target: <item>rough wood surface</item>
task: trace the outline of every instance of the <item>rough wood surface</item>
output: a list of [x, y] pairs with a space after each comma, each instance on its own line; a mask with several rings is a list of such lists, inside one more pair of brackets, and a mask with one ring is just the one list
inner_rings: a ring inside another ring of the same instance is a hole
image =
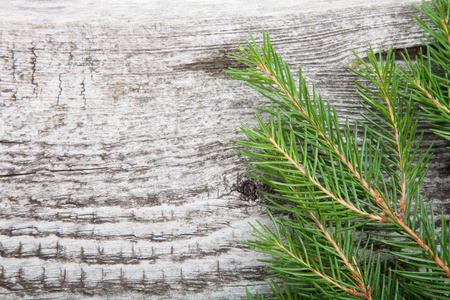
[[[229, 299], [243, 296], [244, 286], [266, 292], [265, 272], [256, 254], [247, 250], [239, 241], [250, 239], [251, 231], [247, 223], [256, 219], [265, 220], [264, 211], [257, 205], [256, 184], [244, 178], [243, 158], [235, 154], [232, 140], [240, 137], [237, 131], [240, 122], [254, 123], [252, 107], [261, 105], [264, 99], [239, 83], [227, 79], [222, 70], [237, 65], [225, 56], [247, 38], [249, 29], [258, 37], [263, 27], [270, 31], [275, 48], [295, 67], [300, 62], [309, 81], [315, 81], [321, 92], [335, 104], [342, 116], [356, 117], [360, 110], [352, 81], [354, 77], [346, 68], [352, 60], [351, 48], [362, 54], [368, 44], [385, 49], [393, 42], [398, 47], [419, 45], [421, 33], [412, 18], [415, 12], [407, 1], [277, 1], [277, 8], [269, 1], [163, 1], [14, 1], [0, 0], [0, 298], [66, 299], [98, 298], [205, 299]], [[437, 142], [435, 159], [425, 184], [424, 193], [438, 212], [449, 213], [449, 158], [443, 142]]]

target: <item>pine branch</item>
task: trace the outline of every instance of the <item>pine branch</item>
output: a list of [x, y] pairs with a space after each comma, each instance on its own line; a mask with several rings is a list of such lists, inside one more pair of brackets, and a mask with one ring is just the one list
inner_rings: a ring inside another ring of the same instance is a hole
[[350, 203], [348, 203], [342, 199], [338, 197], [330, 191], [324, 187], [317, 181], [313, 177], [309, 176], [305, 170], [291, 157], [280, 147], [273, 138], [267, 137], [269, 141], [278, 151], [280, 153], [304, 176], [318, 189], [322, 191], [326, 195], [338, 203], [342, 205], [346, 208], [362, 216], [363, 217], [367, 217], [378, 221], [382, 221], [382, 218], [376, 215], [365, 212], [357, 208]]
[[449, 59], [450, 55], [449, 14], [449, 2], [442, 0], [437, 1], [433, 0], [431, 5], [423, 0], [422, 7], [415, 8], [428, 17], [433, 26], [422, 20], [416, 17], [416, 23], [425, 30], [426, 48], [426, 53], [420, 51], [414, 63], [406, 52], [405, 58], [407, 65], [407, 69], [401, 69], [400, 74], [403, 80], [402, 84], [415, 101], [420, 104], [424, 116], [430, 120], [430, 125], [434, 127], [433, 131], [438, 135], [450, 141], [450, 68]]
[[[300, 67], [298, 87], [288, 66], [272, 47], [268, 34], [264, 31], [261, 50], [252, 35], [246, 47], [238, 46], [243, 56], [231, 55], [247, 66], [246, 70], [231, 69], [227, 72], [271, 100], [271, 107], [255, 110], [259, 128], [251, 128], [243, 124], [241, 130], [249, 140], [236, 142], [245, 148], [237, 151], [253, 159], [248, 165], [252, 172], [251, 176], [273, 187], [273, 192], [265, 193], [269, 202], [268, 208], [288, 212], [294, 219], [281, 217], [275, 220], [270, 213], [276, 232], [261, 224], [262, 232], [255, 228], [257, 240], [246, 243], [256, 250], [270, 255], [274, 258], [266, 261], [286, 287], [287, 294], [293, 293], [297, 297], [316, 297], [356, 299], [389, 299], [401, 296], [405, 299], [427, 298], [444, 299], [450, 295], [450, 240], [448, 226], [443, 216], [442, 235], [436, 234], [432, 207], [429, 214], [420, 194], [420, 189], [429, 166], [431, 145], [425, 152], [420, 150], [423, 133], [418, 135], [418, 119], [414, 102], [418, 102], [431, 121], [450, 122], [447, 109], [449, 96], [450, 60], [444, 60], [444, 55], [450, 54], [448, 18], [442, 18], [442, 8], [448, 13], [448, 5], [436, 2], [441, 30], [439, 35], [429, 27], [434, 43], [429, 47], [426, 60], [419, 52], [420, 59], [414, 65], [406, 53], [407, 71], [396, 66], [392, 47], [384, 60], [380, 54], [377, 58], [372, 48], [367, 52], [368, 63], [359, 57], [354, 72], [371, 82], [372, 86], [357, 83], [362, 105], [368, 113], [365, 123], [357, 122], [351, 127], [347, 119], [342, 129], [335, 108], [321, 99], [314, 86], [310, 94]], [[450, 130], [444, 125], [435, 125], [435, 133], [450, 137]], [[283, 294], [276, 285], [271, 287], [278, 299], [284, 299]], [[374, 242], [381, 242], [390, 248], [380, 251], [374, 247]], [[441, 73], [432, 71], [431, 62], [441, 68]], [[266, 114], [269, 119], [266, 123], [260, 114]]]
[[[402, 136], [399, 128], [402, 116], [401, 109], [403, 105], [402, 101], [397, 102], [398, 81], [398, 77], [395, 73], [395, 63], [392, 49], [387, 52], [387, 56], [384, 62], [381, 54], [377, 60], [372, 48], [367, 53], [371, 66], [366, 63], [355, 53], [360, 63], [355, 65], [359, 67], [359, 71], [354, 71], [359, 75], [364, 78], [371, 80], [378, 92], [379, 97], [384, 101], [387, 107], [387, 112], [383, 106], [380, 106], [378, 102], [372, 100], [367, 92], [377, 95], [373, 91], [369, 91], [366, 87], [360, 85], [358, 91], [367, 104], [380, 113], [385, 117], [393, 133], [394, 138], [391, 143], [394, 148], [397, 159], [396, 163], [399, 167], [399, 175], [401, 191], [400, 190], [399, 211], [399, 218], [404, 220], [405, 216], [407, 192], [407, 154], [411, 150], [406, 148], [403, 142], [407, 136]], [[400, 107], [400, 115], [398, 112]], [[411, 136], [414, 137], [413, 133]]]
[[[359, 64], [353, 64], [359, 67], [359, 71], [354, 71], [363, 78], [370, 79], [375, 86], [377, 91], [373, 91], [363, 85], [359, 85], [358, 91], [366, 105], [374, 109], [369, 111], [373, 115], [375, 111], [386, 118], [393, 132], [394, 138], [392, 142], [394, 151], [398, 158], [396, 163], [399, 167], [400, 189], [399, 213], [389, 214], [390, 218], [396, 223], [427, 253], [444, 272], [450, 279], [450, 269], [414, 230], [405, 221], [405, 215], [407, 203], [407, 187], [412, 187], [408, 182], [409, 180], [413, 184], [421, 183], [421, 180], [417, 181], [415, 176], [410, 176], [412, 165], [407, 163], [410, 155], [414, 134], [410, 134], [408, 139], [408, 133], [414, 133], [417, 129], [417, 120], [414, 120], [414, 110], [410, 107], [411, 103], [408, 103], [408, 113], [404, 115], [396, 111], [401, 112], [404, 102], [397, 98], [397, 94], [399, 83], [399, 77], [395, 73], [397, 69], [391, 47], [384, 63], [381, 56], [377, 59], [372, 49], [367, 53], [371, 66], [364, 62], [363, 59], [356, 55], [359, 60]], [[379, 96], [386, 104], [388, 109], [386, 110], [371, 95]], [[412, 130], [403, 130], [403, 137], [399, 130], [404, 116], [407, 122], [402, 126]], [[419, 158], [419, 161], [428, 156], [431, 146], [426, 153]], [[383, 134], [376, 134], [378, 137], [383, 138]], [[414, 172], [419, 175], [422, 172]], [[418, 190], [410, 188], [411, 191]], [[411, 207], [410, 202], [407, 207]], [[423, 172], [424, 167], [420, 168]], [[414, 199], [410, 198], [408, 200], [411, 201]]]
[[[345, 266], [349, 269], [352, 276], [356, 281], [357, 285], [360, 290], [360, 293], [354, 289], [346, 289], [335, 283], [331, 281], [331, 283], [352, 295], [365, 299], [372, 299], [371, 294], [371, 288], [366, 286], [362, 273], [360, 269], [355, 260], [355, 256], [347, 257], [343, 250], [333, 238], [319, 219], [313, 212], [314, 211], [308, 210], [309, 214], [316, 225], [329, 242], [333, 247], [336, 252], [342, 260]], [[295, 190], [291, 187], [288, 187], [292, 190]], [[317, 272], [312, 270], [310, 271]]]
[[[228, 71], [235, 79], [246, 80], [245, 75], [253, 77], [247, 84], [278, 104], [289, 110], [295, 110], [296, 114], [291, 113], [302, 126], [309, 128], [313, 132], [317, 133], [319, 140], [323, 145], [318, 145], [322, 150], [327, 151], [340, 160], [350, 172], [369, 193], [375, 201], [374, 203], [384, 209], [388, 208], [381, 198], [381, 190], [375, 190], [370, 186], [369, 181], [373, 178], [366, 180], [358, 170], [358, 162], [355, 156], [359, 151], [358, 146], [354, 144], [356, 141], [356, 137], [352, 137], [349, 131], [345, 132], [344, 137], [338, 129], [338, 119], [335, 111], [329, 114], [330, 106], [326, 107], [318, 95], [313, 92], [313, 99], [311, 99], [306, 87], [306, 83], [301, 74], [301, 68], [299, 71], [301, 81], [299, 91], [295, 88], [295, 83], [288, 66], [276, 53], [270, 43], [268, 35], [264, 33], [263, 50], [263, 55], [261, 55], [253, 38], [253, 44], [247, 43], [248, 49], [239, 48], [248, 58], [244, 60], [238, 56], [233, 57], [240, 61], [244, 61], [248, 63], [252, 60], [259, 67], [260, 72], [255, 69], [249, 69], [245, 71], [235, 70]], [[349, 139], [354, 140], [345, 143], [343, 139]], [[273, 98], [278, 97], [282, 100], [281, 102]], [[349, 146], [354, 149], [345, 148]]]

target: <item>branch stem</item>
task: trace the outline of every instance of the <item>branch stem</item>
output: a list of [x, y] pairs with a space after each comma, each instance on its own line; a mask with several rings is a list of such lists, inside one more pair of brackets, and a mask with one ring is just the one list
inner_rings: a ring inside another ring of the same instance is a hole
[[[365, 283], [364, 285], [363, 277], [359, 268], [359, 267], [351, 264], [339, 245], [336, 242], [329, 233], [313, 212], [309, 210], [309, 214], [315, 223], [319, 228], [326, 238], [332, 245], [335, 250], [341, 258], [343, 262], [347, 267], [350, 271], [352, 276], [357, 282], [358, 287], [371, 299], [371, 288], [366, 288]], [[291, 191], [295, 192], [294, 187], [290, 186]], [[306, 207], [305, 203], [302, 205]], [[296, 193], [295, 196], [299, 197]], [[352, 257], [353, 261], [354, 259], [353, 255]]]
[[364, 299], [367, 299], [372, 300], [371, 294], [366, 292], [368, 291], [359, 292], [355, 289], [346, 287], [333, 280], [333, 279], [323, 274], [312, 267], [293, 253], [287, 249], [286, 248], [285, 246], [277, 241], [275, 241], [276, 246], [283, 250], [286, 253], [292, 258], [299, 262], [301, 265], [305, 266], [312, 272], [321, 278], [325, 280], [340, 289], [346, 292], [351, 295]]
[[280, 147], [272, 137], [268, 137], [269, 141], [276, 147], [279, 152], [283, 154], [286, 159], [304, 176], [308, 178], [308, 180], [325, 194], [334, 200], [348, 209], [364, 217], [370, 218], [379, 221], [383, 219], [379, 216], [362, 211], [354, 206], [348, 203], [342, 199], [338, 197], [324, 187], [317, 181], [313, 177], [309, 176], [305, 170], [291, 157]]
[[[400, 218], [404, 219], [405, 215], [406, 205], [406, 198], [407, 194], [406, 187], [406, 171], [404, 165], [404, 158], [402, 154], [400, 139], [400, 135], [394, 113], [394, 109], [391, 102], [387, 92], [383, 90], [383, 98], [387, 106], [388, 106], [389, 116], [394, 133], [396, 142], [397, 150], [399, 159], [401, 184], [401, 192], [399, 204]], [[378, 77], [383, 87], [385, 87], [385, 81], [382, 79], [384, 78], [381, 70], [379, 70]]]
[[413, 80], [413, 81], [417, 88], [421, 91], [423, 95], [427, 98], [438, 108], [442, 110], [443, 110], [449, 114], [450, 114], [450, 109], [446, 107], [443, 105], [430, 94], [428, 92], [425, 88], [421, 86], [419, 82], [417, 80]]

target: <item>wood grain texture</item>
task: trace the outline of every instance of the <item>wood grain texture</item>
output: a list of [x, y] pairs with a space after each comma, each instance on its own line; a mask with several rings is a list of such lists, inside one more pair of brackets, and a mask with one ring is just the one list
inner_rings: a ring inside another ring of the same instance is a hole
[[[308, 81], [315, 82], [323, 95], [336, 105], [342, 117], [356, 117], [360, 110], [352, 81], [356, 78], [346, 68], [352, 61], [351, 48], [362, 54], [369, 43], [386, 50], [392, 42], [398, 47], [419, 45], [422, 34], [412, 19], [415, 12], [407, 1], [281, 1], [276, 9], [268, 9], [270, 1], [232, 1], [228, 3], [205, 1], [97, 1], [3, 1], [0, 8], [0, 299], [73, 299], [229, 299], [243, 297], [245, 286], [267, 293], [263, 264], [257, 261], [261, 256], [247, 250], [240, 242], [251, 237], [249, 223], [257, 219], [267, 221], [255, 190], [258, 184], [245, 179], [244, 159], [235, 153], [233, 140], [241, 137], [237, 132], [239, 121], [254, 125], [253, 107], [263, 105], [264, 99], [240, 83], [227, 79], [222, 70], [237, 65], [225, 56], [247, 38], [249, 29], [259, 38], [262, 28], [267, 28], [279, 53], [295, 67], [301, 63]], [[442, 141], [438, 141], [433, 164], [425, 183], [424, 194], [438, 212], [450, 213], [449, 196], [450, 158]]]

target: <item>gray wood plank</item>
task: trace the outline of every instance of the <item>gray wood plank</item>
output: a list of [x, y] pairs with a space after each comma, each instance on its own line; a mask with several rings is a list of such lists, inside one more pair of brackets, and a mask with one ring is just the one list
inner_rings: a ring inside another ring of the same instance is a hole
[[[249, 29], [259, 38], [262, 27], [270, 31], [274, 46], [295, 68], [301, 63], [308, 80], [316, 83], [323, 95], [331, 100], [343, 116], [356, 117], [360, 110], [352, 81], [355, 77], [346, 68], [352, 61], [351, 48], [362, 54], [369, 43], [386, 50], [392, 42], [398, 47], [419, 45], [422, 34], [411, 18], [415, 12], [406, 1], [281, 1], [275, 9], [268, 9], [269, 1], [230, 1], [228, 5], [212, 1], [148, 1], [49, 2], [48, 1], [0, 1], [0, 112], [0, 297], [9, 298], [29, 297], [50, 299], [95, 297], [173, 299], [228, 299], [242, 296], [246, 286], [266, 292], [263, 264], [257, 261], [261, 256], [247, 250], [240, 242], [252, 237], [248, 223], [258, 219], [267, 221], [255, 195], [244, 191], [245, 184], [254, 189], [244, 176], [243, 158], [235, 153], [233, 140], [241, 137], [237, 132], [239, 121], [254, 125], [253, 108], [265, 102], [259, 95], [224, 75], [223, 70], [237, 65], [225, 56], [247, 38]], [[449, 158], [443, 142], [437, 142], [435, 162], [425, 183], [425, 196], [434, 203], [436, 210], [449, 214]]]

